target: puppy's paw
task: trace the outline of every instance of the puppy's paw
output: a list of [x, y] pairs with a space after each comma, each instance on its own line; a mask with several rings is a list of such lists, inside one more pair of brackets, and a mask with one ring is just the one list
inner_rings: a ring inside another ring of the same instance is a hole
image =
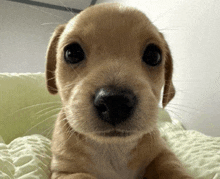
[[53, 173], [51, 177], [51, 179], [97, 179], [97, 178], [89, 174], [83, 173], [68, 174], [63, 174]]
[[[73, 174], [72, 173], [73, 177], [72, 179], [97, 179], [97, 178], [89, 174], [81, 173], [76, 173], [78, 174]], [[69, 178], [68, 177], [68, 179], [69, 179]]]

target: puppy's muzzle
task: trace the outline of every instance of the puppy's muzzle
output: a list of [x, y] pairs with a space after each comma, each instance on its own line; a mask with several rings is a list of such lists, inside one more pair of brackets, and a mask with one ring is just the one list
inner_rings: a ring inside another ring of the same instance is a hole
[[115, 126], [131, 118], [137, 104], [137, 99], [135, 95], [132, 91], [128, 89], [123, 89], [114, 87], [110, 86], [112, 87], [106, 87], [98, 89], [95, 94], [94, 101], [95, 110], [96, 110], [98, 115], [100, 119], [114, 126]]

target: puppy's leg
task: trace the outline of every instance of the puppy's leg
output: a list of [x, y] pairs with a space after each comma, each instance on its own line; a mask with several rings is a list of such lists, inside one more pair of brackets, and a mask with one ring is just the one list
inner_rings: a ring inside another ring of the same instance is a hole
[[177, 158], [172, 152], [167, 149], [168, 150], [163, 151], [160, 155], [157, 156], [147, 168], [145, 172], [144, 179], [193, 179], [193, 177], [189, 176], [180, 162]]
[[53, 173], [51, 177], [51, 179], [96, 179], [95, 177], [89, 174], [83, 173], [68, 174], [58, 173]]

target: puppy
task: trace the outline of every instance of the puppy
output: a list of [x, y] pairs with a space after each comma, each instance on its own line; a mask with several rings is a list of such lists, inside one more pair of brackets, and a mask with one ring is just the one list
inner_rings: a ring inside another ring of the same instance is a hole
[[193, 179], [186, 172], [177, 158], [167, 147], [160, 135], [156, 124], [161, 91], [164, 86], [163, 99], [163, 108], [174, 96], [175, 92], [172, 82], [172, 60], [169, 48], [163, 36], [142, 12], [117, 4], [106, 3], [89, 7], [74, 17], [66, 24], [58, 26], [51, 38], [47, 53], [47, 67], [46, 74], [48, 91], [53, 94], [59, 93], [63, 106], [56, 121], [52, 141], [52, 147], [51, 178], [74, 179], [133, 179], [137, 178], [158, 179]]

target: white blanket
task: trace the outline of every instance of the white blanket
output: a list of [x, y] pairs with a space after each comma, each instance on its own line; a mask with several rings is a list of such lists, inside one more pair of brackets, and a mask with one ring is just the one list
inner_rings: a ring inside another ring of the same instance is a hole
[[49, 169], [51, 157], [50, 144], [50, 140], [40, 135], [31, 135], [33, 136], [28, 136], [17, 138], [7, 145], [3, 143], [0, 143], [0, 179], [47, 179], [50, 173]]
[[173, 119], [172, 123], [168, 122], [164, 122], [160, 123], [160, 129], [162, 137], [165, 139], [170, 147], [179, 158], [188, 170], [191, 175], [198, 179], [220, 179], [220, 137], [213, 137], [207, 136], [199, 132], [191, 130], [184, 130], [179, 121]]

